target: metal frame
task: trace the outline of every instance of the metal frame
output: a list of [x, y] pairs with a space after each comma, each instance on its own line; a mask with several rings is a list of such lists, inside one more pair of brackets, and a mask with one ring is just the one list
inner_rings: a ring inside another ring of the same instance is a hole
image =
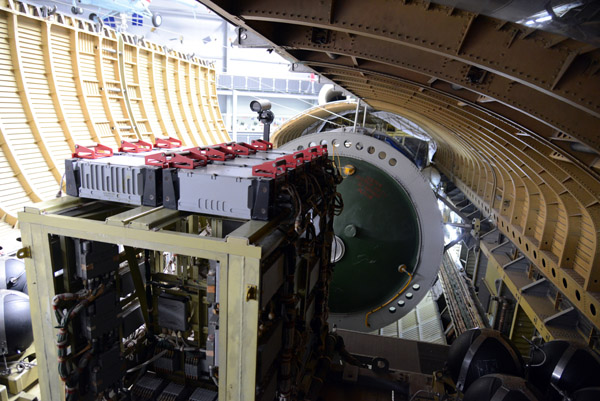
[[[498, 244], [494, 239], [499, 234], [496, 229], [489, 233], [495, 232], [496, 235], [485, 236], [480, 243], [482, 252], [487, 258], [487, 276], [501, 279], [504, 287], [516, 299], [516, 305], [513, 317], [510, 338], [516, 342], [520, 341], [519, 334], [523, 334], [520, 324], [532, 330], [527, 336], [531, 336], [534, 328], [546, 342], [559, 339], [581, 342], [594, 346], [597, 329], [591, 328], [590, 332], [583, 332], [578, 326], [586, 326], [586, 324], [579, 325], [577, 321], [584, 317], [571, 308], [566, 308], [561, 301], [563, 296], [559, 287], [555, 299], [548, 297], [548, 287], [553, 285], [548, 278], [535, 279], [531, 267], [531, 262], [522, 256], [513, 259], [507, 256], [507, 250], [515, 249], [515, 245], [509, 241]], [[485, 282], [494, 296], [500, 296], [489, 282], [491, 278]], [[524, 325], [521, 321], [524, 317], [528, 320]], [[521, 311], [525, 315], [520, 317]]]
[[165, 251], [219, 261], [220, 293], [219, 350], [219, 401], [246, 399], [257, 390], [255, 376], [259, 301], [246, 298], [247, 287], [252, 286], [260, 291], [260, 270], [261, 256], [279, 243], [271, 237], [266, 245], [261, 245], [261, 240], [267, 239], [274, 222], [248, 221], [225, 238], [206, 237], [159, 229], [182, 219], [177, 211], [157, 208], [149, 211], [147, 207], [136, 208], [112, 217], [105, 222], [82, 217], [70, 217], [59, 214], [82, 204], [81, 199], [66, 197], [29, 207], [19, 214], [24, 248], [20, 252], [20, 256], [25, 257], [29, 288], [35, 345], [37, 350], [42, 399], [62, 399], [64, 392], [57, 371], [57, 356], [55, 344], [56, 330], [50, 300], [54, 297], [52, 264], [48, 235], [55, 234], [78, 238], [121, 244], [125, 246]]
[[[388, 144], [368, 136], [348, 132], [334, 131], [303, 136], [287, 143], [280, 149], [294, 150], [301, 146], [307, 149], [311, 143], [322, 144], [324, 140], [331, 149], [332, 156], [348, 157], [369, 162], [391, 176], [404, 189], [411, 199], [417, 215], [420, 234], [418, 261], [414, 271], [410, 288], [397, 299], [404, 301], [404, 307], [396, 307], [397, 312], [393, 314], [389, 313], [386, 307], [372, 314], [369, 320], [372, 329], [386, 326], [400, 318], [420, 302], [436, 279], [443, 252], [443, 236], [441, 215], [438, 211], [437, 200], [428, 183], [416, 166], [403, 155]], [[365, 313], [345, 314], [338, 314], [330, 313], [330, 323], [352, 330], [365, 331]], [[421, 287], [419, 291], [413, 291], [412, 286], [417, 284]], [[410, 299], [404, 295], [409, 292], [413, 294]], [[395, 166], [390, 162], [393, 158], [396, 162]], [[372, 147], [372, 153], [368, 152]]]

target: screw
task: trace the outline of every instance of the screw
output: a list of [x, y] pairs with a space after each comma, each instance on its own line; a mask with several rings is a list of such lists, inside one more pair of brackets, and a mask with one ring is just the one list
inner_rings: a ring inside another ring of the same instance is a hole
[[348, 224], [344, 229], [344, 234], [349, 237], [355, 237], [357, 233], [357, 229], [356, 228], [353, 224]]

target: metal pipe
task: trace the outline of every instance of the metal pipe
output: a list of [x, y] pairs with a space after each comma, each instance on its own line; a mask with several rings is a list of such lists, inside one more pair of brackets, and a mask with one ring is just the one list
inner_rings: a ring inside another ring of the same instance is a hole
[[459, 237], [445, 245], [444, 248], [444, 253], [445, 253], [451, 248], [457, 244], [465, 238], [467, 234], [466, 232], [463, 232]]
[[362, 125], [363, 129], [365, 127], [367, 112], [368, 105], [365, 102], [364, 109], [363, 120]]
[[164, 206], [160, 206], [140, 213], [122, 220], [121, 223], [126, 224], [136, 219], [140, 218], [164, 208]]
[[445, 197], [440, 195], [441, 194], [436, 193], [436, 197], [446, 205], [449, 209], [455, 213], [464, 221], [468, 221], [468, 218], [452, 203]]
[[356, 127], [357, 127], [359, 111], [360, 103], [360, 99], [357, 99], [357, 104], [355, 112], [355, 117], [354, 121], [353, 132], [356, 132]]
[[448, 223], [444, 223], [444, 225], [450, 226], [458, 228], [467, 229], [471, 229], [472, 227], [472, 225], [470, 224], [460, 223], [446, 222]]
[[232, 92], [232, 98], [231, 117], [232, 131], [232, 135], [233, 141], [238, 141], [237, 122], [236, 118], [237, 114], [237, 113], [238, 91], [234, 89]]

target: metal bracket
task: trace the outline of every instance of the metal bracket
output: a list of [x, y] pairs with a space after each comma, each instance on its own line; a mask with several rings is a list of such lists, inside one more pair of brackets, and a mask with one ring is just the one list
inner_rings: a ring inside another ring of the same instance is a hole
[[521, 294], [544, 295], [548, 292], [549, 283], [547, 279], [542, 278], [525, 286], [520, 289]]
[[502, 268], [505, 270], [510, 269], [527, 270], [528, 264], [529, 266], [529, 261], [525, 258], [526, 257], [522, 255], [517, 258], [503, 265]]
[[566, 309], [544, 319], [544, 323], [547, 325], [568, 325], [568, 326], [577, 324], [578, 318], [578, 314], [573, 306]]
[[232, 45], [242, 48], [273, 48], [273, 45], [271, 44], [263, 37], [250, 30], [241, 27], [237, 29], [237, 38]]
[[[290, 64], [289, 72], [308, 73], [312, 73], [316, 74], [316, 71], [311, 67], [303, 63], [295, 62]], [[325, 77], [319, 76], [318, 79], [319, 79], [319, 83], [329, 83], [333, 85], [335, 84], [334, 82], [329, 79]]]
[[31, 251], [30, 247], [24, 247], [20, 249], [19, 249], [16, 254], [17, 258], [21, 259], [30, 258], [31, 256]]
[[258, 290], [256, 285], [249, 285], [247, 286], [246, 297], [246, 301], [255, 300], [259, 299], [258, 298]]

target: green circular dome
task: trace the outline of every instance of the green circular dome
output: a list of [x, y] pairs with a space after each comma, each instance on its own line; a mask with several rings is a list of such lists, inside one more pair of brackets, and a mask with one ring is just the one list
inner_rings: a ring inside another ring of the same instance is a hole
[[404, 264], [411, 273], [417, 262], [419, 247], [419, 229], [417, 225], [417, 216], [408, 194], [393, 178], [371, 163], [348, 157], [335, 158], [341, 166], [350, 165], [355, 167], [354, 174], [347, 176], [338, 187], [344, 201], [344, 211], [334, 219], [334, 230], [336, 235], [341, 238], [345, 245], [345, 253], [341, 260], [336, 263], [329, 295], [329, 305], [332, 313], [343, 313], [366, 312], [383, 304], [396, 295], [409, 278], [407, 274], [398, 272], [398, 267]]
[[[434, 192], [417, 167], [399, 151], [384, 141], [369, 135], [339, 129], [299, 137], [284, 145], [281, 149], [298, 150], [317, 144], [328, 145], [328, 153], [348, 176], [337, 187], [342, 196], [344, 208], [340, 216], [334, 218], [335, 239], [332, 244], [332, 260], [335, 264], [332, 280], [329, 286], [329, 325], [345, 329], [368, 332], [384, 327], [399, 319], [419, 304], [435, 281], [441, 261], [443, 249], [442, 221]], [[399, 273], [400, 265], [405, 265], [406, 269]]]

